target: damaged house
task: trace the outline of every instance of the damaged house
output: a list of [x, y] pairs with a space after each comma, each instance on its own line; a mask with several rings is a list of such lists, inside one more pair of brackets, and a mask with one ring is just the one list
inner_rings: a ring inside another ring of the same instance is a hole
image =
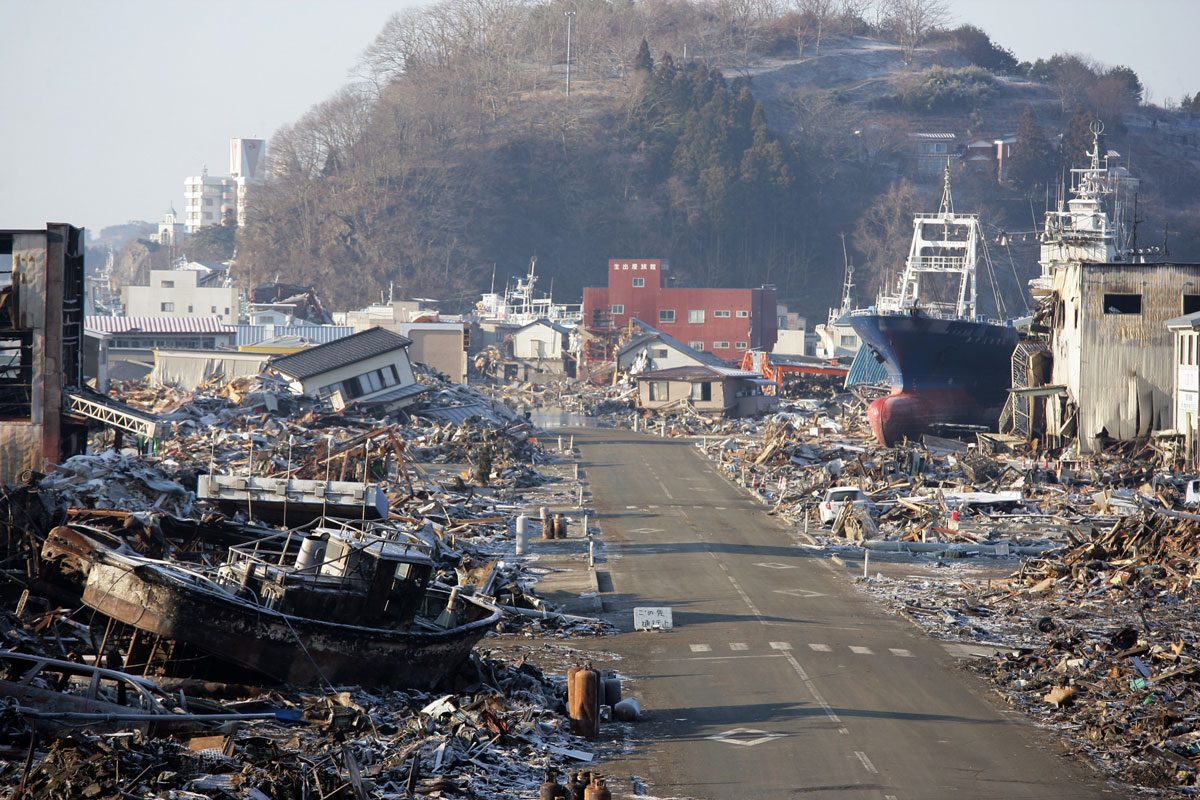
[[687, 408], [703, 415], [728, 418], [750, 416], [769, 410], [775, 406], [776, 398], [764, 395], [763, 386], [770, 383], [756, 373], [733, 368], [707, 365], [696, 365], [670, 368], [636, 375], [639, 408], [659, 412]]
[[1056, 274], [1048, 321], [1052, 362], [1049, 384], [1062, 389], [1044, 398], [1047, 445], [1064, 445], [1077, 438], [1079, 451], [1086, 454], [1102, 448], [1107, 441], [1141, 438], [1173, 426], [1174, 342], [1167, 321], [1200, 310], [1200, 264], [1153, 263], [1084, 263], [1069, 264]]
[[379, 407], [388, 412], [406, 408], [429, 388], [416, 381], [408, 351], [411, 342], [409, 338], [381, 328], [373, 328], [359, 333], [272, 360], [268, 369], [289, 380], [293, 389], [305, 395], [327, 399], [336, 406], [353, 403]]

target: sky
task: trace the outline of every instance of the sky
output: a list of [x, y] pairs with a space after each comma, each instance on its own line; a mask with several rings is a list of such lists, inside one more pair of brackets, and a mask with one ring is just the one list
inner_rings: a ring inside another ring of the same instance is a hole
[[[5, 35], [0, 57], [0, 228], [42, 228], [46, 222], [69, 222], [92, 230], [133, 220], [159, 221], [168, 204], [183, 212], [183, 179], [207, 167], [211, 175], [227, 174], [229, 137], [267, 138], [348, 83], [360, 56], [394, 12], [422, 3], [417, 0], [206, 0], [199, 2], [132, 0], [0, 0], [0, 28]], [[1024, 61], [1066, 52], [1080, 52], [1108, 64], [1130, 66], [1140, 75], [1155, 103], [1200, 91], [1200, 75], [1189, 61], [1200, 16], [1200, 0], [1087, 0], [947, 0], [955, 25], [970, 21]]]

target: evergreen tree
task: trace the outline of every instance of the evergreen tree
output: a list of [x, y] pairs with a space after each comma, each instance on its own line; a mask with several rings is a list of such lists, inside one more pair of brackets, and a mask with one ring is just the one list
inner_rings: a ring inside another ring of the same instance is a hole
[[644, 37], [641, 41], [633, 66], [635, 72], [639, 72], [649, 74], [653, 72], [654, 66], [654, 62], [652, 58], [647, 40]]
[[1018, 188], [1029, 191], [1045, 183], [1053, 171], [1053, 155], [1043, 133], [1039, 130], [1033, 117], [1031, 107], [1027, 105], [1018, 122], [1014, 147], [1008, 164], [1007, 176]]
[[1097, 120], [1091, 112], [1078, 106], [1069, 121], [1062, 137], [1059, 158], [1061, 168], [1067, 169], [1084, 165], [1087, 161], [1089, 153], [1092, 149], [1094, 137], [1090, 126]]

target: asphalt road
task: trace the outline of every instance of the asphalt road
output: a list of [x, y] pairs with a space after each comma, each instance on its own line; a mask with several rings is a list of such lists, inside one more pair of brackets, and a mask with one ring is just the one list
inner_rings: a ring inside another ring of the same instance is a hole
[[[965, 671], [945, 647], [860, 594], [847, 575], [807, 549], [793, 546], [786, 532], [756, 502], [719, 475], [689, 443], [624, 431], [575, 431], [605, 541], [605, 561], [599, 567], [605, 606], [626, 633], [593, 644], [620, 657], [614, 664], [597, 655], [597, 666], [612, 666], [633, 679], [627, 691], [643, 700], [649, 719], [629, 728], [634, 746], [605, 757], [603, 767], [616, 797], [632, 797], [642, 781], [647, 795], [662, 798], [746, 799], [797, 798], [870, 798], [874, 800], [1060, 800], [1117, 796], [1088, 767], [1065, 755], [1057, 741], [986, 697], [986, 685]], [[631, 632], [633, 606], [670, 606], [675, 628], [668, 632]]]

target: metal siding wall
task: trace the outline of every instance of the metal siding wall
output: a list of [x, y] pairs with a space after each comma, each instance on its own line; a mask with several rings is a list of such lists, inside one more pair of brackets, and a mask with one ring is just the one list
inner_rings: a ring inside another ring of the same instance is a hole
[[[1081, 452], [1091, 452], [1093, 436], [1103, 428], [1116, 439], [1128, 439], [1173, 425], [1172, 395], [1174, 358], [1172, 335], [1164, 323], [1182, 313], [1182, 289], [1187, 281], [1200, 285], [1200, 265], [1112, 265], [1090, 265], [1082, 269], [1078, 371], [1077, 377], [1067, 372], [1069, 389], [1080, 405], [1079, 430]], [[1103, 313], [1105, 293], [1142, 294], [1141, 315]], [[1068, 308], [1066, 324], [1071, 323], [1071, 312]]]

